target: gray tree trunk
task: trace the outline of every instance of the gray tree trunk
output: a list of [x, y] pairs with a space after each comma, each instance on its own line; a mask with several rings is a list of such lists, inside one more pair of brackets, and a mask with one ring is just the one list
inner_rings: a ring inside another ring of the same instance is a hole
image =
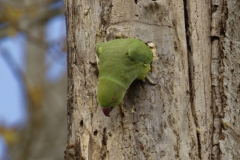
[[[240, 102], [239, 98], [240, 90], [240, 63], [239, 46], [240, 30], [239, 26], [240, 2], [236, 0], [231, 1], [215, 0], [198, 1], [194, 0], [174, 1], [165, 0], [161, 1], [131, 0], [65, 0], [65, 7], [67, 23], [68, 61], [68, 131], [68, 143], [65, 154], [66, 159], [76, 159], [93, 160], [97, 159], [122, 160], [131, 159], [135, 160], [182, 159], [220, 159], [227, 160], [240, 158], [239, 146], [240, 128]], [[95, 43], [105, 41], [120, 33], [125, 36], [137, 38], [155, 45], [155, 55], [150, 74], [156, 79], [157, 85], [153, 86], [137, 81], [132, 84], [125, 96], [123, 103], [114, 109], [110, 118], [104, 116], [96, 100], [97, 80], [97, 65], [95, 51]]]

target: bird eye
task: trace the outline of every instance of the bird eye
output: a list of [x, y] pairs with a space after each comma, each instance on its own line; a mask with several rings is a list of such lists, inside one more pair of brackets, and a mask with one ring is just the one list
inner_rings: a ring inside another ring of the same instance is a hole
[[115, 101], [115, 97], [112, 97], [111, 101], [113, 101], [111, 102]]

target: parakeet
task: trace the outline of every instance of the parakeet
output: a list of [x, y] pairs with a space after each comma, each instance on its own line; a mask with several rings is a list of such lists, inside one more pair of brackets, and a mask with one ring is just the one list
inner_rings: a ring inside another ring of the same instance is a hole
[[104, 114], [109, 117], [109, 113], [111, 112], [114, 107], [121, 103], [127, 90], [133, 81], [136, 79], [144, 80], [147, 74], [150, 70], [150, 63], [152, 62], [153, 56], [152, 52], [148, 46], [143, 42], [137, 39], [129, 38], [125, 39], [117, 39], [103, 43], [96, 43], [96, 52], [99, 59], [99, 79], [97, 93], [97, 100], [99, 104], [102, 108]]

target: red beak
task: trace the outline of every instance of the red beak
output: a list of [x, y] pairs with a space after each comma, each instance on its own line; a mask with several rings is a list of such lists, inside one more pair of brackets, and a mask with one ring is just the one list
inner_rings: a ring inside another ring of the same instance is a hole
[[107, 108], [102, 108], [102, 110], [105, 116], [110, 117], [109, 113], [110, 115], [110, 113], [113, 109], [113, 107], [105, 107]]

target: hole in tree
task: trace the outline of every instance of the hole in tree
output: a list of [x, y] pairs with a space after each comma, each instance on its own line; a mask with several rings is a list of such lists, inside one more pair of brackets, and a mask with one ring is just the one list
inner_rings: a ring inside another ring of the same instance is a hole
[[122, 118], [126, 117], [125, 116], [125, 115], [122, 111]]
[[106, 130], [106, 128], [104, 128], [103, 131], [102, 144], [103, 145], [105, 146], [107, 143]]
[[138, 0], [134, 0], [135, 4], [139, 3], [138, 2]]
[[82, 128], [83, 124], [83, 120], [80, 121], [80, 125]]
[[96, 135], [97, 137], [98, 132], [96, 129], [94, 132], [95, 137]]

